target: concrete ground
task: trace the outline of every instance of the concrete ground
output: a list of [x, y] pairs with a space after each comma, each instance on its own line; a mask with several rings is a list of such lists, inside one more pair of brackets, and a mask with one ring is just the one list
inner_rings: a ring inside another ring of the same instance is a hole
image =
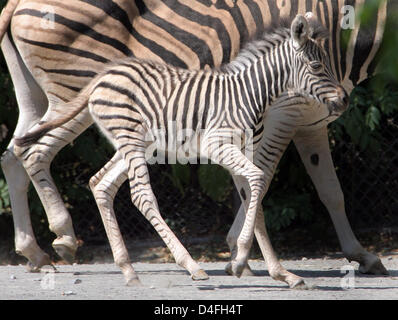
[[56, 273], [27, 273], [24, 266], [0, 266], [0, 299], [5, 300], [164, 300], [325, 300], [398, 300], [398, 255], [382, 256], [382, 262], [390, 272], [390, 276], [370, 276], [357, 274], [358, 263], [350, 263], [345, 259], [311, 259], [289, 260], [282, 261], [283, 265], [290, 271], [304, 278], [309, 289], [305, 290], [289, 289], [286, 284], [270, 278], [263, 262], [251, 260], [250, 265], [257, 276], [236, 278], [226, 275], [224, 271], [225, 262], [219, 262], [199, 263], [210, 276], [210, 280], [200, 281], [192, 281], [187, 272], [173, 263], [134, 263], [133, 265], [143, 285], [139, 287], [128, 287], [124, 285], [124, 279], [118, 267], [110, 263], [92, 264], [58, 265]]

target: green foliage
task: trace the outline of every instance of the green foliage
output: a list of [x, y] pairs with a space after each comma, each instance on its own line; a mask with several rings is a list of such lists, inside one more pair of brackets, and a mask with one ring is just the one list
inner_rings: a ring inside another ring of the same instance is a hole
[[305, 168], [297, 151], [293, 144], [290, 144], [281, 159], [266, 196], [263, 201], [263, 206], [267, 227], [270, 232], [276, 232], [291, 225], [294, 222], [299, 220], [306, 221], [311, 221], [314, 215], [311, 201], [314, 190], [312, 183], [306, 172]]
[[4, 179], [0, 179], [0, 215], [7, 212], [10, 212], [10, 203], [8, 191], [8, 187], [5, 180]]
[[[387, 119], [398, 111], [398, 60], [395, 55], [398, 51], [398, 34], [396, 31], [398, 27], [398, 7], [396, 4], [394, 9], [391, 5], [387, 18], [381, 47], [375, 58], [377, 62], [377, 76], [356, 87], [352, 93], [350, 99], [350, 107], [342, 116], [331, 124], [330, 128], [332, 139], [337, 142], [343, 140], [347, 134], [358, 150], [370, 153], [376, 153], [380, 148], [380, 139], [382, 119]], [[374, 16], [376, 11], [386, 0], [371, 0], [366, 2], [366, 6], [362, 10], [357, 13], [357, 19], [360, 19], [361, 25], [373, 25], [375, 22]], [[345, 39], [342, 43], [347, 42], [349, 30], [341, 37]]]
[[191, 171], [189, 166], [187, 165], [183, 165], [178, 163], [176, 164], [171, 165], [171, 173], [166, 172], [164, 173], [171, 181], [176, 188], [181, 192], [182, 196], [186, 195], [185, 194], [185, 189], [189, 184], [191, 180]]
[[[100, 168], [105, 164], [106, 159], [110, 159], [114, 152], [113, 146], [111, 145], [105, 137], [98, 133], [97, 128], [91, 127], [85, 132], [73, 143], [73, 147], [67, 149], [70, 156], [70, 163], [74, 163], [78, 164], [81, 162], [85, 163], [91, 168]], [[81, 160], [77, 162], [76, 160]]]
[[374, 22], [375, 12], [377, 12], [378, 8], [386, 2], [388, 0], [369, 0], [367, 1], [366, 2], [366, 6], [363, 6], [362, 10], [358, 13], [358, 17], [356, 18], [359, 18], [362, 24], [370, 24]]
[[[219, 165], [211, 164], [201, 164], [196, 172], [194, 171], [190, 165], [173, 164], [174, 165], [170, 165], [171, 169], [171, 173], [165, 172], [164, 173], [171, 181], [175, 187], [177, 187], [183, 197], [185, 194], [185, 188], [193, 182], [193, 178], [197, 178], [201, 191], [212, 199], [217, 202], [222, 202], [226, 200], [232, 190], [232, 180], [229, 172]], [[192, 177], [193, 173], [197, 175], [197, 177]]]
[[379, 142], [380, 138], [380, 125], [382, 116], [387, 117], [398, 111], [398, 90], [393, 90], [389, 87], [380, 88], [373, 85], [371, 81], [365, 86], [358, 86], [353, 92], [351, 96], [351, 101], [349, 109], [338, 119], [332, 123], [330, 127], [334, 138], [337, 142], [343, 140], [345, 134], [348, 134], [352, 141], [361, 151], [376, 152], [379, 150], [380, 146]]
[[300, 218], [309, 221], [313, 215], [310, 202], [311, 199], [310, 194], [306, 193], [302, 194], [292, 193], [281, 193], [263, 201], [263, 206], [267, 227], [272, 231], [279, 231], [280, 229], [288, 227], [295, 219]]
[[371, 106], [370, 106], [365, 115], [365, 123], [367, 127], [369, 127], [370, 130], [373, 131], [378, 127], [380, 122], [381, 114], [378, 108], [373, 105]]
[[[398, 61], [397, 57], [398, 47], [398, 3], [395, 1], [388, 1], [388, 7], [389, 9], [383, 35], [383, 39], [380, 50], [378, 52], [376, 57], [377, 63], [377, 71], [383, 75], [383, 76], [378, 79], [376, 83], [378, 87], [384, 87], [388, 83], [393, 83], [396, 85], [398, 82]], [[372, 14], [372, 6], [366, 6], [362, 13], [361, 23], [372, 23], [372, 16], [374, 16], [374, 11]], [[387, 0], [372, 0], [372, 3], [383, 2]]]
[[8, 0], [0, 0], [0, 12], [3, 8], [3, 6], [4, 8]]
[[352, 33], [352, 29], [348, 29], [350, 28], [346, 29], [343, 29], [341, 32], [340, 45], [344, 53], [347, 50], [350, 38]]
[[198, 173], [198, 177], [199, 183], [203, 192], [217, 202], [221, 202], [225, 200], [229, 194], [231, 190], [231, 177], [228, 171], [218, 165], [212, 164], [202, 164], [199, 168]]

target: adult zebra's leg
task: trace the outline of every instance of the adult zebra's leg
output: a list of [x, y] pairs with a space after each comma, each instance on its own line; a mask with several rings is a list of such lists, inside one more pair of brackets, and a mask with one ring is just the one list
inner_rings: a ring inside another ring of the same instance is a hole
[[[79, 135], [92, 124], [92, 119], [87, 109], [66, 124], [46, 134], [36, 143], [28, 147], [15, 147], [14, 151], [21, 161], [29, 176], [44, 207], [49, 224], [50, 230], [56, 234], [57, 238], [53, 241], [52, 245], [59, 256], [69, 263], [73, 263], [76, 250], [77, 250], [77, 243], [72, 224], [71, 218], [64, 204], [50, 173], [50, 165], [55, 155], [67, 144]], [[46, 114], [42, 119], [46, 120], [46, 115], [52, 115], [51, 106]]]
[[378, 257], [366, 251], [360, 244], [356, 238], [351, 228], [345, 212], [344, 196], [335, 171], [330, 151], [327, 130], [327, 126], [313, 131], [298, 132], [294, 138], [294, 142], [308, 173], [314, 184], [321, 200], [328, 210], [334, 225], [343, 252], [346, 258], [350, 261], [355, 261], [360, 262], [359, 271], [363, 273], [378, 274], [389, 274]]
[[122, 183], [127, 180], [127, 169], [124, 161], [117, 151], [113, 158], [94, 176], [90, 180], [90, 186], [100, 212], [116, 265], [121, 269], [126, 281], [126, 285], [133, 286], [140, 285], [140, 282], [131, 264], [127, 249], [124, 243], [117, 221], [114, 211], [113, 206], [114, 199]]
[[143, 146], [142, 150], [136, 151], [133, 155], [131, 151], [126, 159], [126, 163], [129, 163], [128, 174], [131, 192], [131, 198], [133, 203], [153, 226], [171, 252], [177, 264], [185, 269], [190, 273], [193, 280], [204, 280], [208, 279], [208, 275], [205, 272], [193, 259], [168, 226], [161, 216], [155, 195], [153, 193], [150, 183], [149, 174], [145, 157], [145, 151]]
[[[15, 155], [13, 150], [14, 146], [13, 140], [11, 140], [6, 150], [1, 157], [1, 166], [5, 176], [8, 186], [12, 211], [15, 234], [15, 249], [17, 253], [22, 255], [28, 259], [28, 269], [31, 271], [38, 271], [40, 267], [51, 263], [48, 255], [40, 249], [36, 241], [32, 228], [29, 210], [27, 194], [30, 182], [29, 177], [21, 163]], [[47, 106], [47, 100], [44, 94], [27, 69], [15, 47], [11, 43], [6, 33], [1, 45], [3, 54], [7, 63], [13, 82], [19, 109], [19, 116], [17, 125], [14, 134], [18, 136], [22, 135], [27, 132], [30, 127], [40, 120], [41, 116], [45, 113]]]

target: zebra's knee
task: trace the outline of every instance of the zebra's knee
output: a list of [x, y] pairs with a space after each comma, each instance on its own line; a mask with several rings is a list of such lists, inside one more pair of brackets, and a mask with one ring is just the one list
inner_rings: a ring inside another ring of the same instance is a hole
[[50, 150], [45, 148], [41, 145], [33, 145], [26, 148], [14, 146], [14, 152], [25, 169], [29, 176], [33, 177], [37, 172], [41, 170], [45, 170], [49, 169], [53, 157], [51, 154]]
[[98, 177], [96, 176], [98, 175], [95, 175], [91, 177], [89, 181], [89, 185], [90, 189], [92, 192], [93, 194], [96, 190], [96, 186], [98, 185], [99, 181]]
[[264, 171], [260, 169], [257, 168], [251, 172], [249, 177], [248, 180], [250, 188], [250, 190], [253, 195], [253, 192], [258, 193], [263, 193], [266, 187], [266, 175]]
[[113, 208], [114, 198], [116, 194], [114, 191], [103, 183], [101, 179], [100, 181], [97, 176], [94, 176], [90, 179], [89, 184], [90, 188], [95, 199], [96, 203], [100, 210], [101, 212], [101, 209], [110, 210]]
[[15, 166], [19, 161], [18, 159], [13, 152], [9, 149], [6, 149], [2, 155], [1, 154], [0, 161], [2, 170], [5, 171], [10, 170], [10, 169], [15, 167]]
[[28, 152], [30, 148], [30, 146], [22, 146], [16, 145], [14, 144], [12, 148], [13, 153], [18, 160], [22, 159], [24, 154]]
[[9, 184], [9, 189], [13, 188], [12, 189], [17, 191], [26, 192], [30, 181], [28, 176], [20, 161], [10, 149], [7, 149], [2, 155], [0, 159], [1, 167], [7, 180], [8, 186]]

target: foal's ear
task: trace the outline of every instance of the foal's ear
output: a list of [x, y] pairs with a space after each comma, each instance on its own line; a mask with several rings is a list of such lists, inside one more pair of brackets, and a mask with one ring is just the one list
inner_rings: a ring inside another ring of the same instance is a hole
[[326, 39], [329, 38], [329, 30], [324, 27], [315, 16], [312, 12], [308, 12], [304, 15], [308, 23], [309, 27], [309, 38], [313, 39], [314, 41], [318, 41], [318, 42]]
[[309, 27], [308, 22], [305, 17], [301, 15], [297, 15], [293, 21], [291, 25], [291, 36], [293, 40], [294, 47], [297, 51], [299, 49], [308, 41], [309, 37]]

